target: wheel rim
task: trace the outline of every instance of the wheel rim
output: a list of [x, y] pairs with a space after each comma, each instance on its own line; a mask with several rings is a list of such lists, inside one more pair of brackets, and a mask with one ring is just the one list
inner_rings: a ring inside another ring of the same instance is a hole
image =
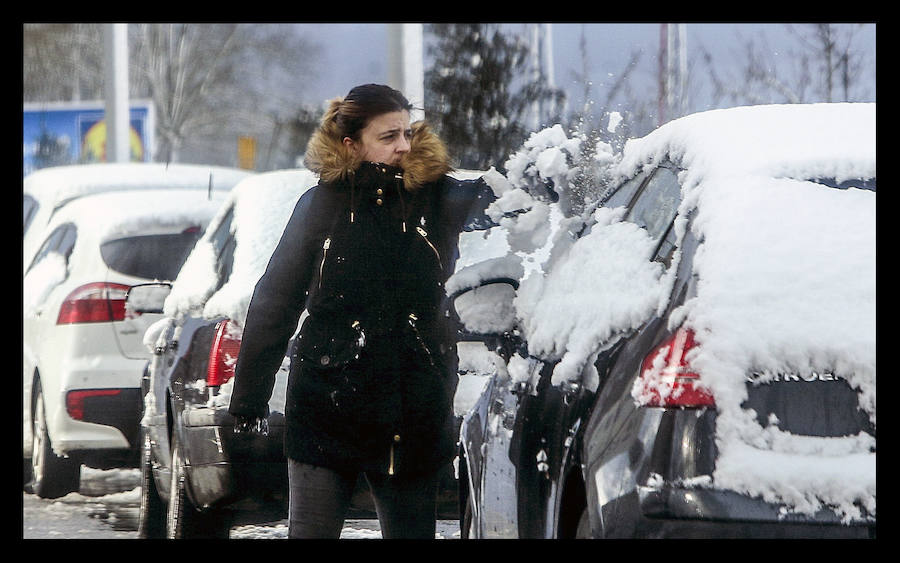
[[35, 402], [35, 410], [33, 420], [33, 434], [32, 439], [33, 443], [32, 452], [32, 464], [33, 484], [36, 485], [42, 481], [45, 431], [44, 413], [42, 396], [39, 392]]

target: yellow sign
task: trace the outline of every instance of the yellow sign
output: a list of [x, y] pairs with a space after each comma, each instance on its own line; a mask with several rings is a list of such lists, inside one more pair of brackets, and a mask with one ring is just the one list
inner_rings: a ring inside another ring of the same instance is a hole
[[[106, 162], [106, 149], [107, 133], [105, 120], [101, 120], [92, 126], [90, 128], [84, 136], [82, 143], [81, 156], [81, 162]], [[129, 127], [130, 156], [131, 162], [141, 162], [144, 158], [144, 148], [141, 140], [137, 132], [133, 127]]]
[[240, 136], [238, 138], [238, 166], [243, 169], [254, 170], [255, 168], [256, 150], [256, 140], [254, 137]]

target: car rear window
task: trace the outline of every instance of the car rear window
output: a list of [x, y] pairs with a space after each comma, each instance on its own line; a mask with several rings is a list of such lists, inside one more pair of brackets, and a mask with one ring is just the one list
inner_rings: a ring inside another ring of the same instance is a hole
[[175, 234], [161, 234], [132, 236], [109, 240], [101, 245], [101, 256], [108, 267], [122, 274], [157, 280], [174, 280], [202, 232], [198, 227]]

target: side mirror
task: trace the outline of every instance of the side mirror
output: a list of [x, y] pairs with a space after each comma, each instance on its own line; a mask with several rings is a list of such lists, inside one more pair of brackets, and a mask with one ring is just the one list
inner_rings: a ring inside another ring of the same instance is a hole
[[518, 285], [518, 281], [510, 278], [497, 278], [483, 281], [480, 286], [464, 289], [451, 296], [457, 314], [466, 332], [470, 334], [486, 336], [495, 335], [500, 335], [513, 331], [515, 324], [515, 309], [513, 303]]
[[160, 283], [153, 283], [139, 284], [131, 287], [128, 291], [126, 297], [126, 311], [133, 314], [152, 313], [162, 313], [165, 300], [168, 296], [173, 286], [169, 283], [158, 282]]

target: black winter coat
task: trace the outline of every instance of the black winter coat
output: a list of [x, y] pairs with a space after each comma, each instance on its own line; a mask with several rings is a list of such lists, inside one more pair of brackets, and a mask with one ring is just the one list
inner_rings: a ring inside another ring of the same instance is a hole
[[483, 212], [495, 196], [483, 180], [459, 181], [444, 175], [412, 192], [402, 188], [402, 169], [365, 162], [352, 175], [330, 182], [321, 181], [300, 198], [268, 265], [253, 294], [244, 329], [229, 412], [235, 415], [265, 416], [277, 369], [304, 308], [308, 313], [292, 351], [286, 404], [285, 455], [295, 461], [341, 470], [411, 473], [431, 471], [452, 459], [457, 434], [451, 405], [457, 382], [456, 331], [455, 318], [443, 285], [455, 268], [460, 231], [490, 226]]

